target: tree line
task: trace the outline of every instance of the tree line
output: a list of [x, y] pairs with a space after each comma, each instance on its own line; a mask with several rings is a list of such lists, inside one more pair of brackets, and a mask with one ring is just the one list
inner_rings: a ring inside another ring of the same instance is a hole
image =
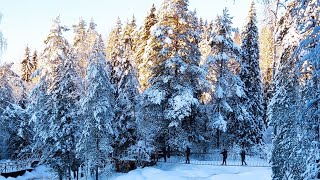
[[[214, 20], [209, 22], [197, 17], [196, 12], [188, 10], [188, 0], [163, 1], [158, 9], [152, 6], [141, 27], [137, 27], [134, 17], [123, 25], [119, 19], [110, 33], [105, 45], [101, 36], [95, 29], [96, 25], [92, 19], [88, 25], [83, 19], [73, 26], [74, 37], [71, 43], [62, 34], [69, 29], [61, 24], [59, 18], [55, 19], [45, 42], [45, 48], [38, 57], [36, 52], [31, 59], [28, 47], [21, 65], [22, 77], [15, 74], [8, 63], [0, 67], [0, 111], [3, 142], [3, 156], [15, 159], [31, 154], [41, 154], [42, 162], [48, 164], [62, 177], [69, 176], [71, 171], [83, 164], [96, 172], [110, 162], [110, 158], [141, 152], [148, 153], [155, 149], [168, 146], [175, 151], [183, 151], [187, 145], [197, 152], [207, 152], [213, 148], [225, 148], [242, 147], [250, 149], [263, 144], [263, 134], [267, 125], [274, 128], [273, 144], [271, 160], [274, 178], [293, 177], [297, 179], [314, 175], [318, 167], [312, 162], [318, 158], [317, 147], [319, 136], [317, 83], [318, 37], [319, 23], [317, 12], [311, 7], [320, 7], [318, 0], [287, 2], [287, 12], [274, 24], [274, 35], [266, 25], [259, 35], [254, 4], [251, 4], [246, 23], [240, 34], [232, 24], [232, 18], [226, 9]], [[262, 58], [266, 59], [261, 72], [259, 64]], [[273, 38], [272, 45], [263, 42], [269, 41]], [[264, 32], [268, 38], [262, 39]]]

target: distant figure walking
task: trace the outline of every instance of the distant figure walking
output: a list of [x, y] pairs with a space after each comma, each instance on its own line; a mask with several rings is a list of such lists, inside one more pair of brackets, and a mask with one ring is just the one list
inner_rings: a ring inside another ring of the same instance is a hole
[[190, 164], [190, 149], [187, 145], [186, 154], [186, 163], [189, 164]]
[[227, 155], [227, 151], [228, 150], [224, 149], [223, 150], [220, 154], [224, 155], [223, 156], [223, 161], [221, 165], [228, 165], [226, 163]]
[[241, 156], [241, 162], [242, 164], [240, 165], [245, 165], [243, 164], [247, 165], [246, 161], [245, 163], [245, 159], [246, 153], [245, 155], [245, 150], [242, 150], [240, 154]]
[[162, 149], [164, 160], [165, 163], [167, 159], [167, 152], [165, 147], [162, 148]]

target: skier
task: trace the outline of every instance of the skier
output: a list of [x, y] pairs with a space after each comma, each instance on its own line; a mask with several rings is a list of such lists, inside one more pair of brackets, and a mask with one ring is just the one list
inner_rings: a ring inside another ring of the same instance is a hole
[[186, 163], [189, 164], [190, 164], [190, 149], [187, 145], [186, 154]]
[[243, 164], [247, 165], [247, 163], [245, 161], [245, 154], [246, 156], [245, 151], [246, 150], [242, 150], [240, 154], [241, 156], [241, 162], [242, 164], [240, 165], [245, 165]]
[[223, 161], [221, 165], [226, 165], [227, 154], [227, 150], [225, 149], [223, 149], [223, 150], [220, 154], [224, 155], [223, 156]]

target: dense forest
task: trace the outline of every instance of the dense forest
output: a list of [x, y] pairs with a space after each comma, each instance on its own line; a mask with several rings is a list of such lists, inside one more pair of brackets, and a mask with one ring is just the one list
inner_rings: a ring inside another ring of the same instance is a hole
[[[213, 149], [245, 149], [254, 153], [266, 151], [268, 145], [272, 143], [270, 162], [274, 179], [311, 179], [316, 177], [320, 167], [315, 163], [320, 157], [319, 147], [320, 135], [319, 123], [320, 91], [319, 73], [320, 67], [320, 0], [264, 1], [266, 21], [258, 26], [255, 4], [251, 4], [246, 23], [240, 31], [232, 26], [232, 18], [226, 8], [213, 20], [205, 20], [197, 16], [196, 12], [188, 9], [188, 0], [164, 0], [159, 7], [152, 6], [141, 26], [137, 26], [135, 17], [124, 23], [119, 18], [105, 41], [97, 31], [94, 19], [88, 23], [81, 19], [73, 27], [73, 40], [68, 42], [63, 33], [71, 29], [61, 24], [59, 16], [55, 19], [44, 43], [44, 48], [42, 52], [33, 51], [26, 47], [24, 57], [21, 61], [21, 76], [12, 70], [12, 64], [4, 63], [0, 65], [0, 159], [21, 159], [32, 156], [42, 157], [40, 163], [48, 165], [58, 174], [60, 179], [70, 177], [71, 172], [83, 165], [97, 173], [101, 173], [112, 170], [111, 158], [124, 159], [133, 154], [142, 153], [147, 161], [152, 151], [170, 146], [172, 152], [184, 152], [188, 145], [195, 152], [209, 152]], [[0, 31], [0, 52], [5, 49], [6, 42]], [[272, 142], [268, 140], [267, 136], [272, 136]]]

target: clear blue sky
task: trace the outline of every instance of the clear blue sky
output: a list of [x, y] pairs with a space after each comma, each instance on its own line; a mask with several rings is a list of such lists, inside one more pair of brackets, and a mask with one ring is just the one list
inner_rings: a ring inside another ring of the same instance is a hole
[[[32, 50], [36, 49], [41, 52], [46, 37], [52, 24], [52, 20], [59, 15], [62, 23], [70, 28], [73, 24], [77, 23], [80, 17], [88, 22], [92, 17], [95, 21], [99, 32], [106, 38], [108, 33], [115, 23], [116, 18], [120, 17], [123, 22], [135, 15], [138, 24], [142, 23], [153, 2], [158, 8], [162, 0], [0, 0], [0, 11], [3, 15], [2, 21], [0, 25], [0, 29], [8, 41], [8, 48], [2, 58], [5, 62], [15, 62], [17, 67], [24, 55], [24, 50], [27, 44]], [[196, 9], [198, 16], [210, 21], [215, 18], [217, 14], [221, 14], [224, 7], [228, 7], [231, 15], [234, 16], [234, 26], [241, 28], [247, 16], [251, 0], [219, 0], [189, 0], [189, 9], [192, 10]], [[70, 38], [72, 34], [71, 31], [65, 35]]]

